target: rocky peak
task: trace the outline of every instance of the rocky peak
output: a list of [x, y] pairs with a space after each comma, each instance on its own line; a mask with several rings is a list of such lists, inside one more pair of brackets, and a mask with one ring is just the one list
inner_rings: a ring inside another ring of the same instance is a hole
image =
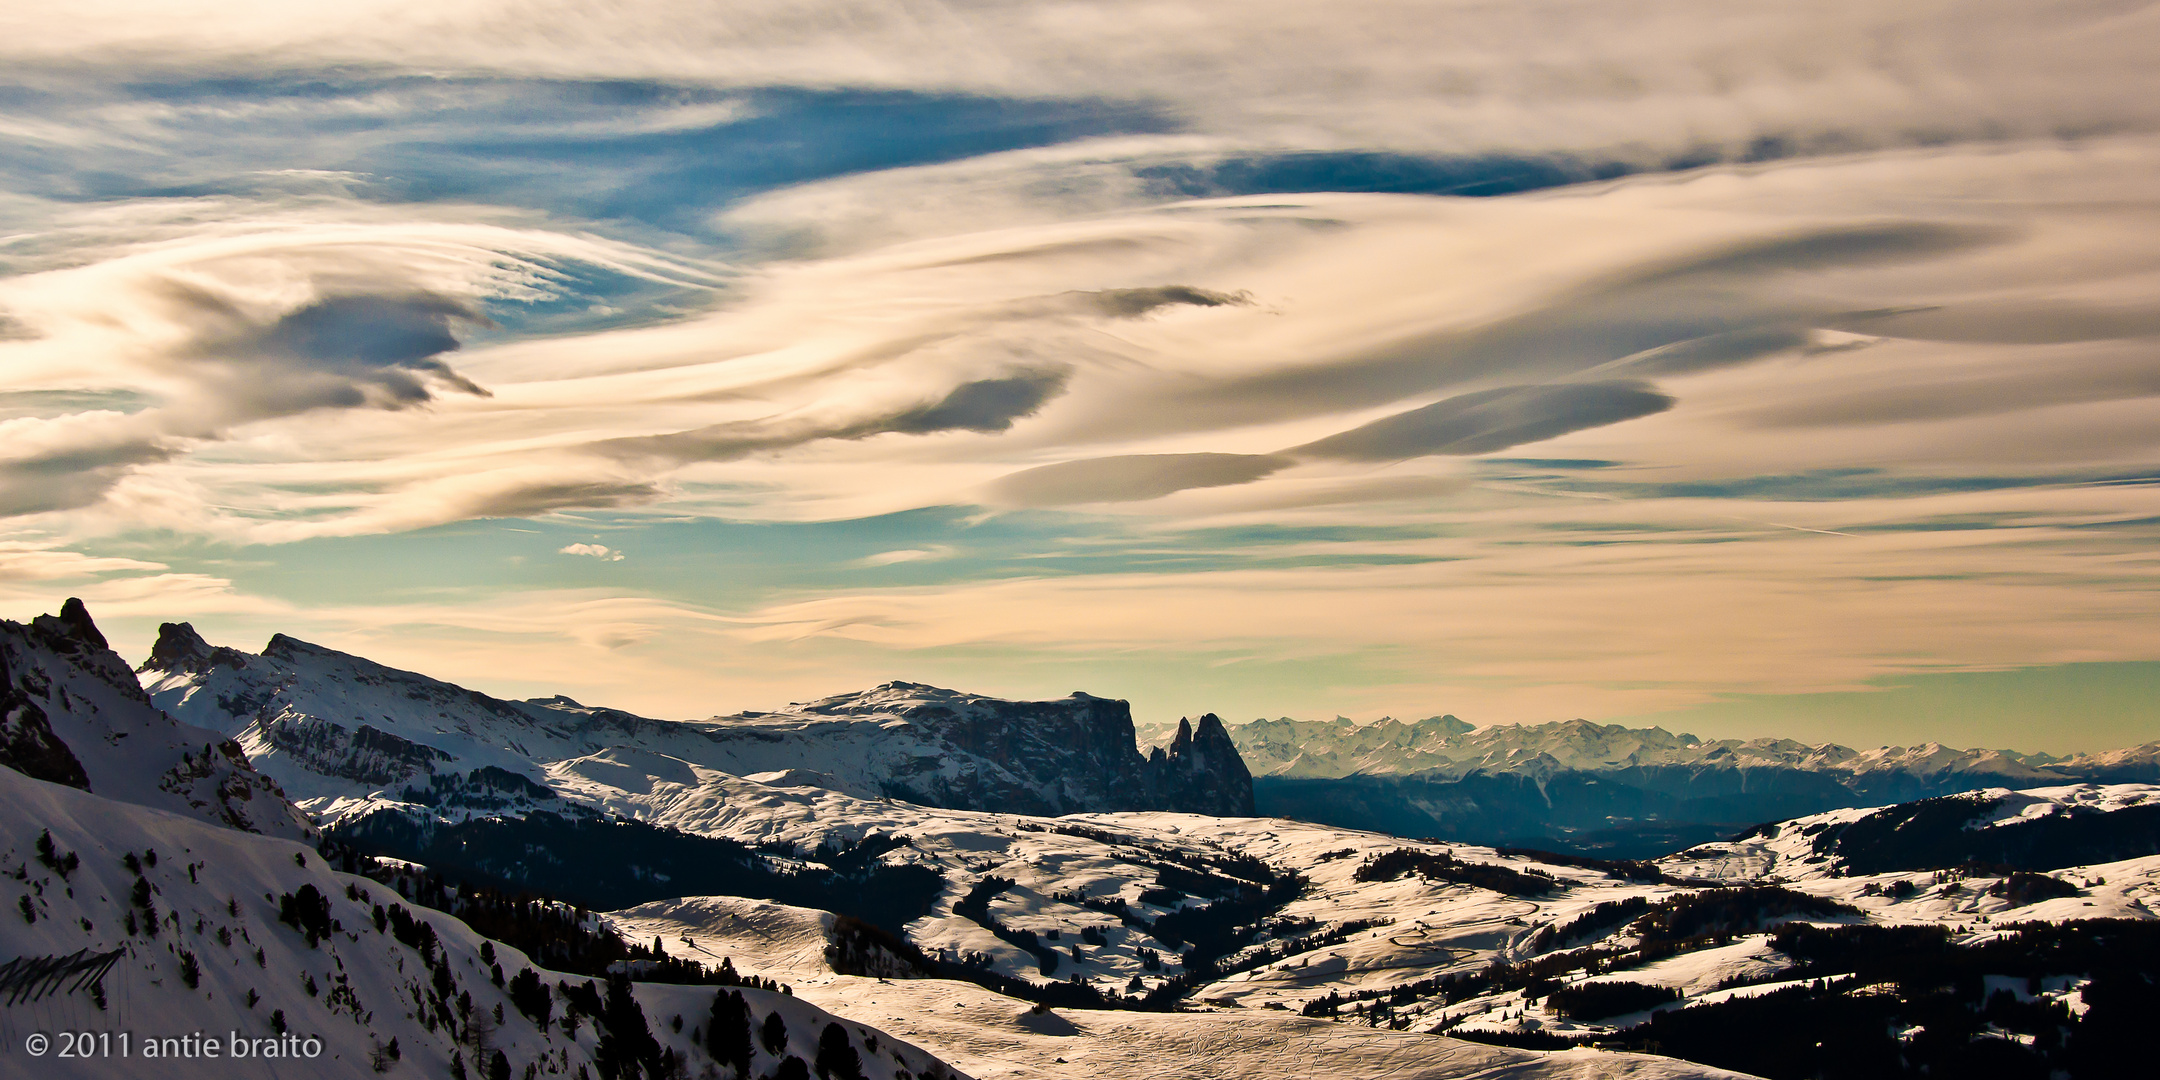
[[109, 644], [92, 620], [83, 601], [71, 597], [65, 601], [58, 616], [40, 615], [33, 622], [39, 629], [95, 650], [109, 650]]
[[335, 651], [279, 633], [272, 636], [261, 653], [263, 657], [282, 660], [292, 660], [309, 656], [345, 656]]
[[1147, 763], [1151, 783], [1164, 809], [1218, 816], [1255, 816], [1252, 777], [1221, 719], [1213, 713], [1202, 715], [1197, 725], [1182, 717], [1167, 753], [1158, 747]]
[[[716, 725], [767, 724], [799, 717], [828, 717], [887, 724], [892, 718], [907, 721], [897, 730], [938, 749], [935, 754], [903, 753], [870, 769], [887, 796], [929, 805], [1051, 815], [1092, 811], [1163, 810], [1221, 815], [1254, 812], [1250, 776], [1218, 717], [1185, 722], [1168, 752], [1158, 747], [1148, 757], [1137, 752], [1129, 702], [1077, 692], [1056, 700], [1016, 701], [897, 680], [862, 691], [794, 704], [779, 712], [715, 718]], [[951, 770], [952, 762], [974, 762], [976, 767]]]
[[145, 705], [150, 702], [124, 661], [111, 650], [107, 640], [97, 627], [80, 599], [68, 598], [58, 615], [38, 615], [28, 626], [28, 637], [56, 656], [65, 658], [72, 666], [97, 678], [125, 697]]
[[158, 637], [149, 656], [137, 670], [138, 674], [155, 673], [203, 672], [215, 667], [243, 669], [248, 666], [248, 656], [235, 649], [210, 645], [189, 623], [161, 623]]

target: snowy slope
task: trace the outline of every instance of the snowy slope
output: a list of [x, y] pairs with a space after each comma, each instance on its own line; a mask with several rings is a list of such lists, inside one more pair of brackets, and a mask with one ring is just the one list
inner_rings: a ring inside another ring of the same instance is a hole
[[[1645, 865], [1558, 860], [1288, 820], [1101, 806], [1149, 794], [1149, 778], [1211, 762], [1204, 743], [1232, 738], [1217, 725], [1184, 728], [1177, 757], [1140, 758], [1122, 704], [1079, 696], [1059, 702], [1002, 702], [904, 682], [764, 713], [687, 723], [655, 721], [557, 699], [509, 703], [280, 637], [260, 657], [214, 649], [172, 629], [143, 673], [159, 701], [236, 729], [270, 769], [289, 769], [313, 808], [341, 826], [404, 814], [444, 831], [544, 809], [676, 829], [746, 868], [851, 883], [905, 865], [923, 889], [890, 925], [948, 973], [1040, 997], [1081, 980], [1113, 1004], [1174, 991], [1194, 1013], [1035, 1009], [969, 981], [838, 976], [825, 959], [839, 922], [831, 912], [737, 897], [671, 896], [605, 916], [622, 933], [792, 984], [806, 1001], [885, 1029], [981, 1076], [1252, 1075], [1710, 1075], [1697, 1067], [1643, 1055], [1526, 1053], [1435, 1038], [1445, 1030], [1590, 1035], [1641, 1022], [1648, 1014], [1572, 1020], [1519, 979], [1469, 986], [1495, 971], [1555, 971], [1543, 990], [1617, 981], [1672, 989], [1682, 1010], [1774, 988], [1790, 964], [1769, 933], [1787, 921], [1945, 926], [1972, 942], [2015, 920], [2152, 919], [2160, 896], [2160, 835], [2140, 831], [2160, 810], [2160, 787], [2048, 783], [1796, 818]], [[1468, 771], [1545, 778], [1653, 770], [1788, 769], [1846, 776], [2047, 774], [2048, 761], [1926, 747], [1863, 752], [1771, 740], [1707, 745], [1685, 736], [1580, 723], [1470, 732], [1439, 717], [1398, 731], [1338, 732], [1335, 763], [1382, 761], [1396, 740]], [[1799, 890], [1799, 906], [1744, 915], [1674, 944], [1637, 916], [1719, 901], [1706, 887], [1776, 885]], [[683, 887], [678, 862], [630, 865], [609, 845], [586, 845], [566, 872], [636, 876], [641, 899]], [[1990, 851], [2025, 869], [1934, 871], [1973, 860], [1927, 861], [1951, 852]], [[1191, 952], [1235, 908], [1227, 953]], [[853, 911], [842, 894], [754, 892]], [[1091, 811], [1054, 817], [1011, 811], [1077, 805]], [[2047, 866], [2016, 861], [2036, 845], [2059, 856]], [[736, 887], [705, 874], [706, 892]]]
[[[1873, 817], [1880, 829], [1929, 835], [1952, 831], [1984, 837], [1996, 830], [2071, 822], [2118, 833], [2105, 815], [2155, 806], [2160, 792], [2148, 784], [2062, 786], [2022, 791], [1984, 790], [1899, 806], [1840, 810], [1762, 826], [1732, 842], [1704, 845], [1658, 861], [1665, 871], [1724, 886], [1779, 885], [1851, 908], [1850, 914], [1796, 920], [1817, 925], [1942, 926], [1959, 945], [1985, 944], [2014, 926], [2099, 919], [2150, 921], [2160, 917], [2160, 854], [2025, 873], [2024, 887], [2042, 896], [2021, 895], [2006, 870], [1975, 867], [1860, 873], [1847, 866], [1834, 845], [1817, 851], [1818, 843]], [[1739, 933], [1725, 943], [1704, 942], [1668, 957], [1604, 974], [1570, 973], [1558, 979], [1565, 986], [1618, 982], [1667, 987], [1682, 994], [1681, 1000], [1651, 1011], [1706, 1006], [1733, 998], [1763, 995], [1794, 984], [1777, 978], [1793, 962], [1772, 948], [1768, 934]], [[1420, 1010], [1416, 1024], [1453, 1030], [1580, 1035], [1640, 1024], [1649, 1012], [1610, 1017], [1593, 1023], [1568, 1020], [1544, 1002], [1511, 992], [1482, 995], [1447, 1007]], [[2078, 1008], [2082, 975], [2051, 977], [2039, 999]], [[1615, 926], [1598, 943], [1625, 946], [1634, 940], [1629, 926]], [[2026, 980], [2003, 978], [2001, 984], [2028, 998]], [[2055, 883], [2046, 890], [2032, 890], [2034, 880]], [[2160, 851], [2160, 842], [2147, 840], [2146, 849]]]
[[[1519, 963], [1554, 949], [1632, 942], [1624, 921], [1578, 941], [1540, 946], [1538, 932], [1585, 916], [1603, 904], [1635, 899], [1654, 904], [1697, 893], [1702, 885], [1758, 883], [1762, 878], [1747, 872], [1686, 885], [1632, 881], [1594, 868], [1542, 864], [1469, 845], [1426, 844], [1296, 822], [1155, 813], [1085, 815], [1061, 820], [1134, 841], [1100, 846], [1089, 838], [1028, 831], [1026, 820], [931, 823], [890, 819], [885, 827], [906, 828], [917, 841], [896, 857], [916, 858], [924, 850], [949, 850], [964, 866], [1024, 883], [1000, 897], [1006, 921], [1042, 929], [1063, 927], [1066, 939], [1098, 912], [1050, 899], [1061, 888], [1133, 898], [1149, 872], [1136, 857], [1147, 848], [1247, 855], [1302, 874], [1311, 885], [1275, 915], [1284, 922], [1312, 920], [1308, 933], [1353, 922], [1379, 924], [1318, 947], [1273, 958], [1196, 989], [1192, 999], [1242, 1010], [1246, 1017], [1297, 1010], [1325, 994], [1384, 991], [1440, 976], [1474, 972], [1497, 960]], [[1794, 888], [1859, 909], [1827, 921], [1947, 925], [1976, 941], [1995, 923], [2105, 918], [2150, 919], [2160, 916], [2160, 854], [2135, 859], [2058, 869], [2048, 875], [2076, 889], [2075, 895], [2026, 902], [2002, 892], [2002, 874], [1887, 874], [1839, 878], [1815, 871], [1792, 882]], [[1741, 933], [1730, 943], [1693, 946], [1676, 956], [1605, 978], [1669, 985], [1705, 1001], [1739, 992], [1715, 990], [1726, 980], [1772, 979], [1788, 962], [1768, 949], [1765, 935]], [[1556, 885], [1545, 894], [1520, 896], [1408, 875], [1393, 881], [1359, 881], [1358, 868], [1375, 855], [1405, 849], [1547, 874]], [[1502, 996], [1472, 999], [1450, 1008], [1414, 1004], [1400, 1013], [1417, 1031], [1508, 1010]], [[2054, 798], [2056, 805], [2129, 808], [2149, 804], [2136, 786], [2022, 792], [2027, 799]], [[1110, 982], [1127, 976], [1115, 934], [1108, 950], [1090, 950], [1087, 972]], [[1510, 1029], [1533, 1019], [1550, 1031], [1587, 1030], [1517, 1001]], [[941, 914], [908, 929], [920, 944], [959, 943]], [[1228, 960], [1232, 965], [1289, 942], [1264, 936]], [[1708, 871], [1713, 867], [1676, 858], [1663, 868]], [[1916, 881], [1912, 896], [1892, 896], [1890, 887], [1899, 880]], [[1866, 816], [1859, 811], [1819, 817], [1833, 821]], [[748, 817], [731, 826], [748, 836]], [[750, 815], [774, 820], [770, 809]]]
[[[1693, 891], [1690, 886], [1629, 881], [1596, 869], [1540, 864], [1473, 845], [1431, 844], [1298, 822], [1154, 813], [1080, 815], [1051, 821], [860, 799], [816, 787], [786, 788], [687, 767], [681, 779], [632, 792], [610, 787], [588, 761], [561, 763], [553, 782], [569, 796], [615, 812], [702, 834], [807, 851], [821, 843], [842, 847], [872, 835], [903, 835], [910, 841], [883, 858], [933, 866], [948, 882], [931, 914], [907, 926], [907, 938], [933, 956], [986, 955], [998, 974], [1036, 982], [1082, 975], [1110, 988], [1138, 979], [1148, 988], [1182, 969], [1175, 949], [1073, 897], [1122, 900], [1140, 921], [1210, 897], [1190, 897], [1171, 904], [1143, 902], [1167, 857], [1250, 856], [1302, 875], [1310, 886], [1273, 917], [1306, 928], [1281, 937], [1307, 936], [1351, 923], [1379, 924], [1328, 944], [1267, 961], [1196, 989], [1195, 1000], [1294, 1010], [1329, 992], [1383, 989], [1537, 954], [1531, 942], [1540, 929], [1565, 923], [1605, 903], [1635, 898], [1654, 903]], [[2076, 897], [2021, 906], [1991, 893], [2001, 876], [1975, 875], [1946, 897], [1925, 873], [1836, 878], [1828, 861], [1814, 864], [1806, 828], [1819, 823], [1848, 823], [1872, 812], [1850, 809], [1784, 823], [1770, 836], [1699, 848], [1661, 863], [1667, 873], [1711, 885], [1780, 881], [1854, 905], [1882, 921], [1958, 923], [2001, 917], [2050, 919], [2153, 916], [2148, 904], [2160, 904], [2159, 856], [2055, 873], [2064, 880], [2108, 880]], [[1359, 881], [1356, 872], [1368, 859], [1396, 849], [1447, 854], [1467, 862], [1538, 871], [1556, 883], [1545, 895], [1517, 896], [1409, 875], [1390, 882]], [[954, 911], [971, 887], [992, 874], [1015, 883], [992, 900], [989, 911], [1002, 924], [1043, 934], [1056, 930], [1061, 951], [1090, 926], [1103, 930], [1104, 945], [1084, 948], [1085, 960], [1045, 975], [1037, 959]], [[2062, 805], [2143, 806], [2137, 787], [2059, 789]], [[1927, 886], [1911, 898], [1862, 895], [1912, 877]], [[1265, 936], [1229, 960], [1235, 963], [1283, 941]], [[1757, 969], [1744, 965], [1719, 967], [1713, 981]], [[1161, 954], [1161, 970], [1146, 969], [1141, 948]]]
[[2081, 784], [2028, 789], [1987, 788], [1898, 806], [1843, 809], [1760, 826], [1729, 841], [1699, 845], [1659, 861], [1672, 874], [1725, 881], [1803, 881], [1953, 867], [1969, 862], [2003, 863], [2029, 869], [2051, 870], [2082, 862], [2117, 861], [2110, 856], [2160, 852], [2160, 786], [2141, 784]]
[[798, 996], [830, 1010], [879, 1024], [978, 1076], [1035, 1080], [1078, 1080], [1133, 1076], [1207, 1080], [1229, 1077], [1292, 1080], [1371, 1076], [1424, 1080], [1469, 1076], [1537, 1080], [1568, 1078], [1713, 1078], [1739, 1075], [1660, 1057], [1579, 1051], [1557, 1054], [1518, 1051], [1427, 1035], [1307, 1019], [1277, 1011], [1237, 1009], [1169, 1014], [1073, 1009], [1040, 1010], [965, 983], [939, 979], [885, 980], [834, 975], [810, 948], [816, 919], [802, 910], [712, 897], [614, 912], [607, 917], [627, 932], [693, 942], [698, 953], [755, 958], [756, 973], [790, 982]]
[[[271, 1011], [282, 1011], [293, 1032], [322, 1039], [323, 1057], [309, 1063], [307, 1076], [369, 1075], [368, 1054], [395, 1037], [412, 1075], [445, 1076], [452, 1052], [470, 1061], [474, 1050], [443, 1025], [431, 1032], [411, 1002], [428, 997], [428, 973], [418, 952], [373, 929], [368, 908], [392, 899], [384, 885], [328, 871], [305, 846], [228, 830], [1, 773], [0, 796], [25, 812], [0, 829], [0, 862], [18, 865], [39, 921], [1, 923], [0, 950], [17, 955], [49, 955], [122, 945], [132, 952], [105, 981], [109, 1014], [81, 996], [5, 1012], [12, 1046], [31, 1031], [116, 1025], [148, 1034], [238, 1030], [268, 1036]], [[725, 899], [693, 899], [648, 905], [611, 916], [626, 933], [664, 937], [676, 954], [729, 959], [744, 971], [794, 983], [796, 999], [746, 992], [756, 1012], [783, 1011], [795, 1054], [812, 1054], [811, 1038], [836, 1013], [858, 1037], [874, 1080], [898, 1080], [903, 1063], [913, 1076], [927, 1076], [933, 1055], [977, 1075], [1078, 1078], [1105, 1075], [1403, 1076], [1684, 1077], [1727, 1075], [1663, 1059], [1584, 1052], [1544, 1055], [1249, 1010], [1187, 1014], [1043, 1012], [970, 985], [941, 980], [886, 982], [821, 972], [826, 913]], [[885, 802], [887, 824], [914, 827], [959, 865], [1033, 874], [1003, 914], [1046, 927], [1070, 917], [1101, 918], [1096, 912], [1042, 900], [1055, 882], [1124, 880], [1118, 852], [1220, 853], [1219, 843], [1282, 844], [1280, 855], [1342, 840], [1325, 829], [1286, 843], [1257, 820], [1216, 833], [1225, 820], [1191, 815], [1105, 815], [1087, 823], [1118, 842], [1041, 831], [1055, 823]], [[541, 1031], [509, 1007], [490, 1038], [519, 1072], [532, 1063], [546, 1076], [573, 1072], [592, 1057], [594, 1032]], [[655, 1033], [693, 1062], [701, 1060], [689, 1036], [711, 999], [710, 989], [641, 985], [637, 993]], [[478, 958], [481, 941], [455, 920], [415, 909], [436, 928], [459, 986], [486, 1015], [503, 999]], [[303, 884], [318, 888], [342, 928], [313, 949], [265, 897], [297, 892]], [[151, 850], [160, 858], [142, 871], [161, 921], [158, 936], [125, 933], [133, 879], [120, 856]], [[775, 789], [803, 800], [782, 831], [807, 839], [816, 834], [818, 813], [865, 810], [821, 789]], [[50, 828], [56, 852], [80, 859], [68, 882], [41, 866], [34, 851], [40, 829]], [[259, 1075], [248, 1069], [194, 1062], [160, 1076]], [[180, 973], [182, 950], [199, 958], [199, 986], [187, 989]], [[495, 946], [503, 967], [514, 972], [527, 963], [515, 950]], [[111, 1075], [88, 1066], [56, 1075]]]
[[290, 837], [311, 835], [314, 827], [288, 803], [271, 779], [258, 773], [223, 733], [179, 722], [159, 710], [144, 693], [124, 661], [111, 650], [79, 600], [70, 599], [58, 616], [41, 616], [26, 625], [0, 619], [0, 710], [5, 746], [0, 748], [0, 762], [33, 776], [140, 805], [186, 813], [240, 829]]
[[[390, 1071], [429, 1078], [450, 1075], [453, 1054], [472, 1067], [501, 1049], [517, 1076], [530, 1064], [542, 1075], [574, 1075], [592, 1063], [598, 1032], [590, 1021], [572, 1035], [558, 1021], [543, 1030], [510, 1004], [480, 955], [484, 941], [455, 918], [412, 905], [406, 907], [433, 928], [440, 946], [423, 952], [376, 928], [371, 909], [400, 902], [388, 886], [329, 870], [309, 846], [212, 826], [194, 818], [136, 807], [0, 769], [0, 800], [17, 811], [0, 821], [0, 865], [18, 902], [0, 922], [0, 959], [121, 950], [123, 955], [101, 981], [103, 1006], [86, 990], [0, 1008], [0, 1074], [103, 1077], [150, 1065], [134, 1062], [31, 1060], [23, 1047], [31, 1033], [83, 1030], [132, 1033], [135, 1039], [215, 1032], [220, 1040], [276, 1038], [277, 1015], [295, 1037], [319, 1039], [319, 1056], [307, 1060], [234, 1062], [204, 1058], [155, 1063], [154, 1075], [180, 1077], [373, 1077], [372, 1055], [395, 1039], [401, 1056]], [[656, 1036], [699, 1072], [711, 1064], [692, 1037], [716, 993], [709, 987], [638, 984], [636, 994]], [[769, 1071], [786, 1054], [812, 1059], [820, 1031], [838, 1018], [807, 1001], [746, 989], [754, 1017], [780, 1012], [790, 1041], [778, 1056], [761, 1050], [752, 1071]], [[865, 1025], [843, 1020], [872, 1080], [954, 1075], [927, 1053]], [[296, 926], [280, 922], [279, 899], [311, 886], [326, 899], [337, 929], [313, 946]], [[452, 998], [469, 993], [476, 1022], [450, 1022], [461, 1008], [435, 998], [428, 956], [438, 956], [454, 980]], [[530, 964], [516, 949], [494, 945], [498, 964], [513, 975]], [[38, 857], [42, 835], [49, 835], [56, 862], [75, 856], [65, 876]], [[544, 984], [585, 979], [542, 971]], [[139, 903], [133, 857], [148, 904]], [[197, 965], [193, 986], [186, 971], [188, 956]], [[679, 1032], [668, 1022], [677, 1015], [688, 1019]]]
[[[1054, 833], [1055, 821], [975, 811], [937, 809], [889, 799], [862, 799], [820, 787], [760, 783], [677, 761], [673, 779], [644, 782], [667, 768], [645, 762], [617, 773], [621, 750], [551, 766], [551, 783], [567, 797], [619, 815], [771, 849], [776, 846], [806, 852], [823, 845], [845, 848], [871, 836], [906, 836], [908, 843], [883, 858], [937, 869], [947, 883], [932, 912], [905, 928], [908, 939], [933, 957], [980, 956], [990, 972], [1027, 981], [1061, 981], [1076, 972], [1121, 988], [1138, 976], [1150, 988], [1177, 970], [1176, 951], [1120, 923], [1117, 917], [1051, 895], [1072, 890], [1096, 899], [1124, 898], [1137, 918], [1154, 918], [1178, 905], [1139, 900], [1157, 881], [1161, 861], [1218, 855], [1219, 850], [1169, 834], [1135, 833], [1132, 844], [1107, 844], [1090, 837]], [[1056, 971], [1045, 974], [1042, 961], [954, 909], [972, 887], [993, 875], [1015, 883], [990, 902], [990, 916], [1016, 929], [1059, 934], [1056, 944], [1065, 957]], [[1074, 964], [1069, 951], [1087, 926], [1102, 929], [1106, 943], [1084, 948], [1088, 959]], [[1164, 967], [1148, 970], [1140, 949], [1168, 954]], [[614, 785], [619, 776], [645, 785], [635, 791]]]
[[[455, 1045], [445, 1030], [431, 1031], [414, 1017], [413, 995], [429, 978], [417, 953], [374, 931], [367, 906], [347, 896], [349, 885], [380, 901], [390, 890], [374, 883], [329, 872], [305, 844], [248, 835], [0, 772], [0, 796], [21, 812], [0, 822], [0, 862], [16, 872], [8, 890], [29, 896], [39, 919], [28, 926], [16, 911], [0, 923], [0, 952], [13, 958], [123, 949], [126, 957], [104, 979], [105, 1009], [80, 992], [0, 1011], [10, 1028], [6, 1051], [20, 1068], [24, 1036], [37, 1030], [130, 1030], [139, 1038], [202, 1031], [256, 1038], [274, 1035], [272, 1015], [281, 1012], [292, 1033], [321, 1039], [322, 1055], [307, 1064], [311, 1076], [371, 1076], [368, 1058], [378, 1041], [398, 1040], [405, 1068], [417, 1075], [445, 1075]], [[276, 896], [296, 893], [308, 884], [330, 899], [332, 916], [346, 928], [312, 949], [299, 931], [280, 922]], [[432, 919], [460, 983], [487, 1009], [502, 995], [478, 972], [477, 941], [456, 921], [438, 915]], [[495, 1042], [522, 1063], [557, 1049], [526, 1024], [511, 1022], [498, 1031]], [[252, 1070], [219, 1060], [161, 1064], [161, 1076], [272, 1075], [270, 1062]], [[35, 850], [39, 834], [48, 829], [57, 851], [78, 856], [81, 865], [64, 879], [39, 862]], [[141, 865], [158, 929], [133, 901], [135, 873], [122, 864], [131, 853]], [[112, 1064], [46, 1060], [57, 1075], [111, 1076]], [[199, 985], [189, 988], [182, 970], [186, 954], [198, 958]]]
[[[629, 791], [611, 784], [617, 752], [553, 765], [551, 782], [566, 798], [628, 817], [768, 848], [846, 847], [871, 836], [902, 836], [908, 842], [881, 858], [935, 868], [947, 882], [929, 914], [906, 925], [907, 939], [935, 958], [977, 957], [995, 974], [1040, 984], [1080, 976], [1107, 990], [1141, 993], [1186, 970], [1179, 947], [1153, 937], [1144, 925], [1180, 908], [1214, 902], [1214, 895], [1158, 894], [1165, 865], [1208, 867], [1210, 860], [1243, 855], [1303, 876], [1309, 886], [1272, 917], [1287, 929], [1261, 937], [1229, 960], [1240, 965], [1286, 939], [1327, 933], [1351, 922], [1377, 924], [1320, 947], [1261, 963], [1195, 990], [1195, 999], [1293, 1010], [1333, 989], [1388, 987], [1520, 956], [1535, 930], [1624, 895], [1664, 898], [1678, 887], [1624, 882], [1596, 870], [1540, 865], [1471, 845], [1431, 844], [1284, 820], [1155, 813], [1078, 815], [1054, 820], [923, 807], [893, 800], [864, 800], [822, 788], [768, 785], [680, 763], [677, 777]], [[1557, 886], [1550, 895], [1529, 898], [1411, 876], [1388, 882], [1357, 881], [1356, 870], [1368, 858], [1399, 849], [1448, 854], [1467, 862], [1530, 869], [1550, 875]], [[1005, 927], [1033, 932], [1060, 954], [1055, 970], [958, 910], [967, 893], [991, 876], [1012, 882], [988, 902], [988, 916]], [[668, 771], [642, 761], [624, 774], [641, 779]], [[1102, 942], [1082, 945], [1077, 963], [1073, 948], [1092, 927]], [[1127, 919], [1103, 906], [1121, 900]], [[757, 901], [734, 901], [769, 913]]]

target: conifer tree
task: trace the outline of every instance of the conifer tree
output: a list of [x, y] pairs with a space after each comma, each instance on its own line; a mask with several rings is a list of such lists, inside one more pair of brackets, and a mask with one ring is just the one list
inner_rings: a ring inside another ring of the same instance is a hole
[[716, 1062], [734, 1067], [738, 1078], [748, 1078], [752, 1051], [752, 1026], [750, 1010], [740, 990], [722, 990], [716, 993], [706, 1031], [707, 1049]]
[[603, 1075], [614, 1080], [629, 1080], [639, 1075], [640, 1066], [655, 1073], [660, 1065], [660, 1048], [635, 997], [627, 974], [617, 973], [609, 977], [607, 993], [599, 1020], [606, 1030], [596, 1047], [595, 1056]]
[[823, 1080], [864, 1080], [860, 1056], [846, 1030], [841, 1024], [836, 1021], [827, 1024], [820, 1034], [815, 1062], [816, 1073]]

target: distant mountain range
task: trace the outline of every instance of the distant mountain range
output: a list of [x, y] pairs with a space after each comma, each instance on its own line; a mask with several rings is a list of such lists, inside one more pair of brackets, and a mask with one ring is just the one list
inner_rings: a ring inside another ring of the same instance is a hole
[[[1414, 775], [1454, 779], [1478, 772], [1546, 777], [1570, 771], [1607, 771], [1633, 767], [1706, 765], [1730, 768], [1785, 768], [1862, 777], [1874, 774], [1931, 777], [1954, 774], [2040, 781], [2084, 778], [2096, 772], [2137, 773], [2140, 780], [2160, 776], [2160, 741], [2138, 747], [2064, 757], [1997, 749], [1954, 749], [1939, 743], [1859, 750], [1832, 743], [1812, 744], [1777, 738], [1707, 740], [1654, 727], [1636, 728], [1574, 720], [1533, 725], [1496, 725], [1479, 728], [1448, 714], [1408, 723], [1388, 718], [1363, 726], [1340, 716], [1333, 721], [1259, 720], [1229, 728], [1232, 739], [1254, 776], [1310, 779], [1368, 775]], [[1167, 734], [1168, 728], [1156, 724], [1139, 730], [1143, 740]]]
[[[1985, 787], [2023, 788], [2081, 782], [2144, 782], [2160, 779], [2160, 743], [2067, 757], [1986, 749], [1954, 749], [1941, 744], [1865, 749], [1773, 738], [1704, 740], [1692, 735], [1575, 720], [1542, 724], [1476, 727], [1448, 714], [1412, 722], [1260, 720], [1227, 729], [1253, 774], [1259, 812], [1412, 836], [1590, 851], [1619, 857], [1648, 857], [1731, 834], [1754, 823], [1846, 807], [1908, 801]], [[1159, 737], [1163, 729], [1149, 726], [1140, 737]]]

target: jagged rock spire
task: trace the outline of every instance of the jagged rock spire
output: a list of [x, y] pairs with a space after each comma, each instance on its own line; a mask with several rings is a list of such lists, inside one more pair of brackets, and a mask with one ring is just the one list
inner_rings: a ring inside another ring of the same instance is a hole
[[1165, 809], [1222, 816], [1254, 816], [1256, 812], [1251, 776], [1220, 717], [1211, 713], [1201, 716], [1196, 727], [1189, 718], [1182, 718], [1167, 753], [1158, 747], [1147, 763], [1152, 783]]

